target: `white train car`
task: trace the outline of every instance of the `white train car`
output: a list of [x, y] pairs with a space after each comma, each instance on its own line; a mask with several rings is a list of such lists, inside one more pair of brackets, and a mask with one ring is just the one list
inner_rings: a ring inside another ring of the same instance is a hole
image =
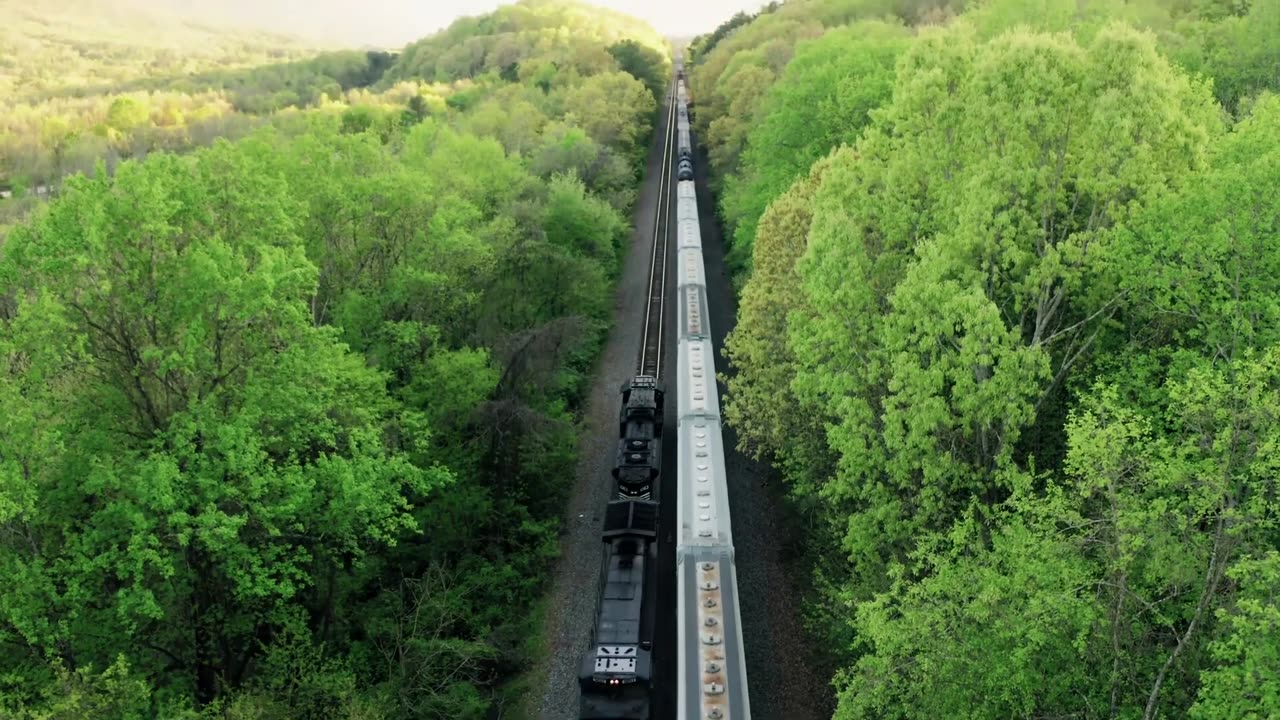
[[[749, 720], [750, 713], [727, 485], [714, 354], [709, 322], [707, 292], [694, 182], [690, 171], [688, 179], [681, 177], [677, 189], [677, 292], [679, 300], [677, 383], [677, 563], [677, 654], [680, 659], [677, 699], [679, 720]], [[683, 82], [679, 84], [678, 148], [682, 157], [692, 158]]]

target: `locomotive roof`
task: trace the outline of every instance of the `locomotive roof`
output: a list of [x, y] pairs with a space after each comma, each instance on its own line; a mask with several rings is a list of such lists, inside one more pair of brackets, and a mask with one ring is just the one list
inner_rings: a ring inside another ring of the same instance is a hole
[[607, 577], [601, 599], [600, 614], [596, 644], [636, 644], [640, 642], [645, 558], [642, 551], [647, 544], [634, 538], [623, 537], [612, 541]]

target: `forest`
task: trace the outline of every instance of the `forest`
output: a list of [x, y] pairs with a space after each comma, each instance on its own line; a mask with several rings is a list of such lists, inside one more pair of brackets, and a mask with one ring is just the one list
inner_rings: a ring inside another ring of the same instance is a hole
[[523, 0], [391, 54], [310, 48], [305, 41], [223, 31], [103, 3], [67, 2], [63, 13], [0, 0], [0, 154], [0, 294], [0, 643], [0, 715], [27, 720], [86, 718], [469, 718], [522, 716], [524, 674], [542, 642], [536, 599], [548, 576], [576, 453], [575, 413], [612, 314], [612, 289], [671, 51], [664, 41], [640, 21], [563, 0]]
[[[224, 29], [110, 0], [61, 0], [57, 7], [0, 0], [0, 577], [0, 715], [25, 720], [96, 718], [226, 720], [525, 717], [534, 659], [547, 653], [540, 608], [575, 467], [579, 408], [613, 313], [613, 288], [673, 48], [641, 21], [569, 0], [522, 0], [392, 51], [334, 48], [300, 38]], [[736, 15], [685, 48], [696, 134], [707, 161], [740, 308], [726, 345], [725, 413], [744, 451], [771, 464], [781, 479], [781, 512], [793, 526], [807, 629], [835, 718], [1081, 718], [1251, 720], [1280, 717], [1280, 115], [1280, 3], [1263, 0], [788, 0]]]
[[740, 307], [725, 349], [731, 364], [724, 411], [744, 450], [775, 465], [802, 547], [806, 619], [836, 718], [1172, 718], [1257, 720], [1280, 714], [1280, 340], [1280, 3], [1242, 0], [795, 0], [731, 18], [687, 51], [698, 135], [709, 161]]

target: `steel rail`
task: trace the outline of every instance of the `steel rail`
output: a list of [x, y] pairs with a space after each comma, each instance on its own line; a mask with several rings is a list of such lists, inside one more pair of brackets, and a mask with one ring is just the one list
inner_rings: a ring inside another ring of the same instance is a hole
[[659, 178], [659, 196], [656, 204], [651, 254], [648, 296], [638, 366], [638, 374], [660, 377], [661, 372], [665, 303], [666, 271], [666, 257], [668, 253], [670, 230], [667, 216], [670, 212], [671, 181], [674, 174], [673, 152], [677, 100], [676, 93], [676, 83], [672, 81], [667, 98], [666, 123], [663, 152]]

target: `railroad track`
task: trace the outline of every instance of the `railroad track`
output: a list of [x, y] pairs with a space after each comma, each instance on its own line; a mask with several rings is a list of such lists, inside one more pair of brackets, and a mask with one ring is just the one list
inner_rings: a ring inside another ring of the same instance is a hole
[[665, 312], [666, 263], [668, 254], [670, 230], [669, 226], [670, 202], [674, 177], [674, 141], [676, 106], [676, 84], [672, 83], [666, 102], [666, 128], [660, 173], [659, 196], [656, 204], [650, 266], [649, 283], [641, 346], [637, 366], [637, 375], [645, 375], [660, 378], [663, 347], [663, 327]]

